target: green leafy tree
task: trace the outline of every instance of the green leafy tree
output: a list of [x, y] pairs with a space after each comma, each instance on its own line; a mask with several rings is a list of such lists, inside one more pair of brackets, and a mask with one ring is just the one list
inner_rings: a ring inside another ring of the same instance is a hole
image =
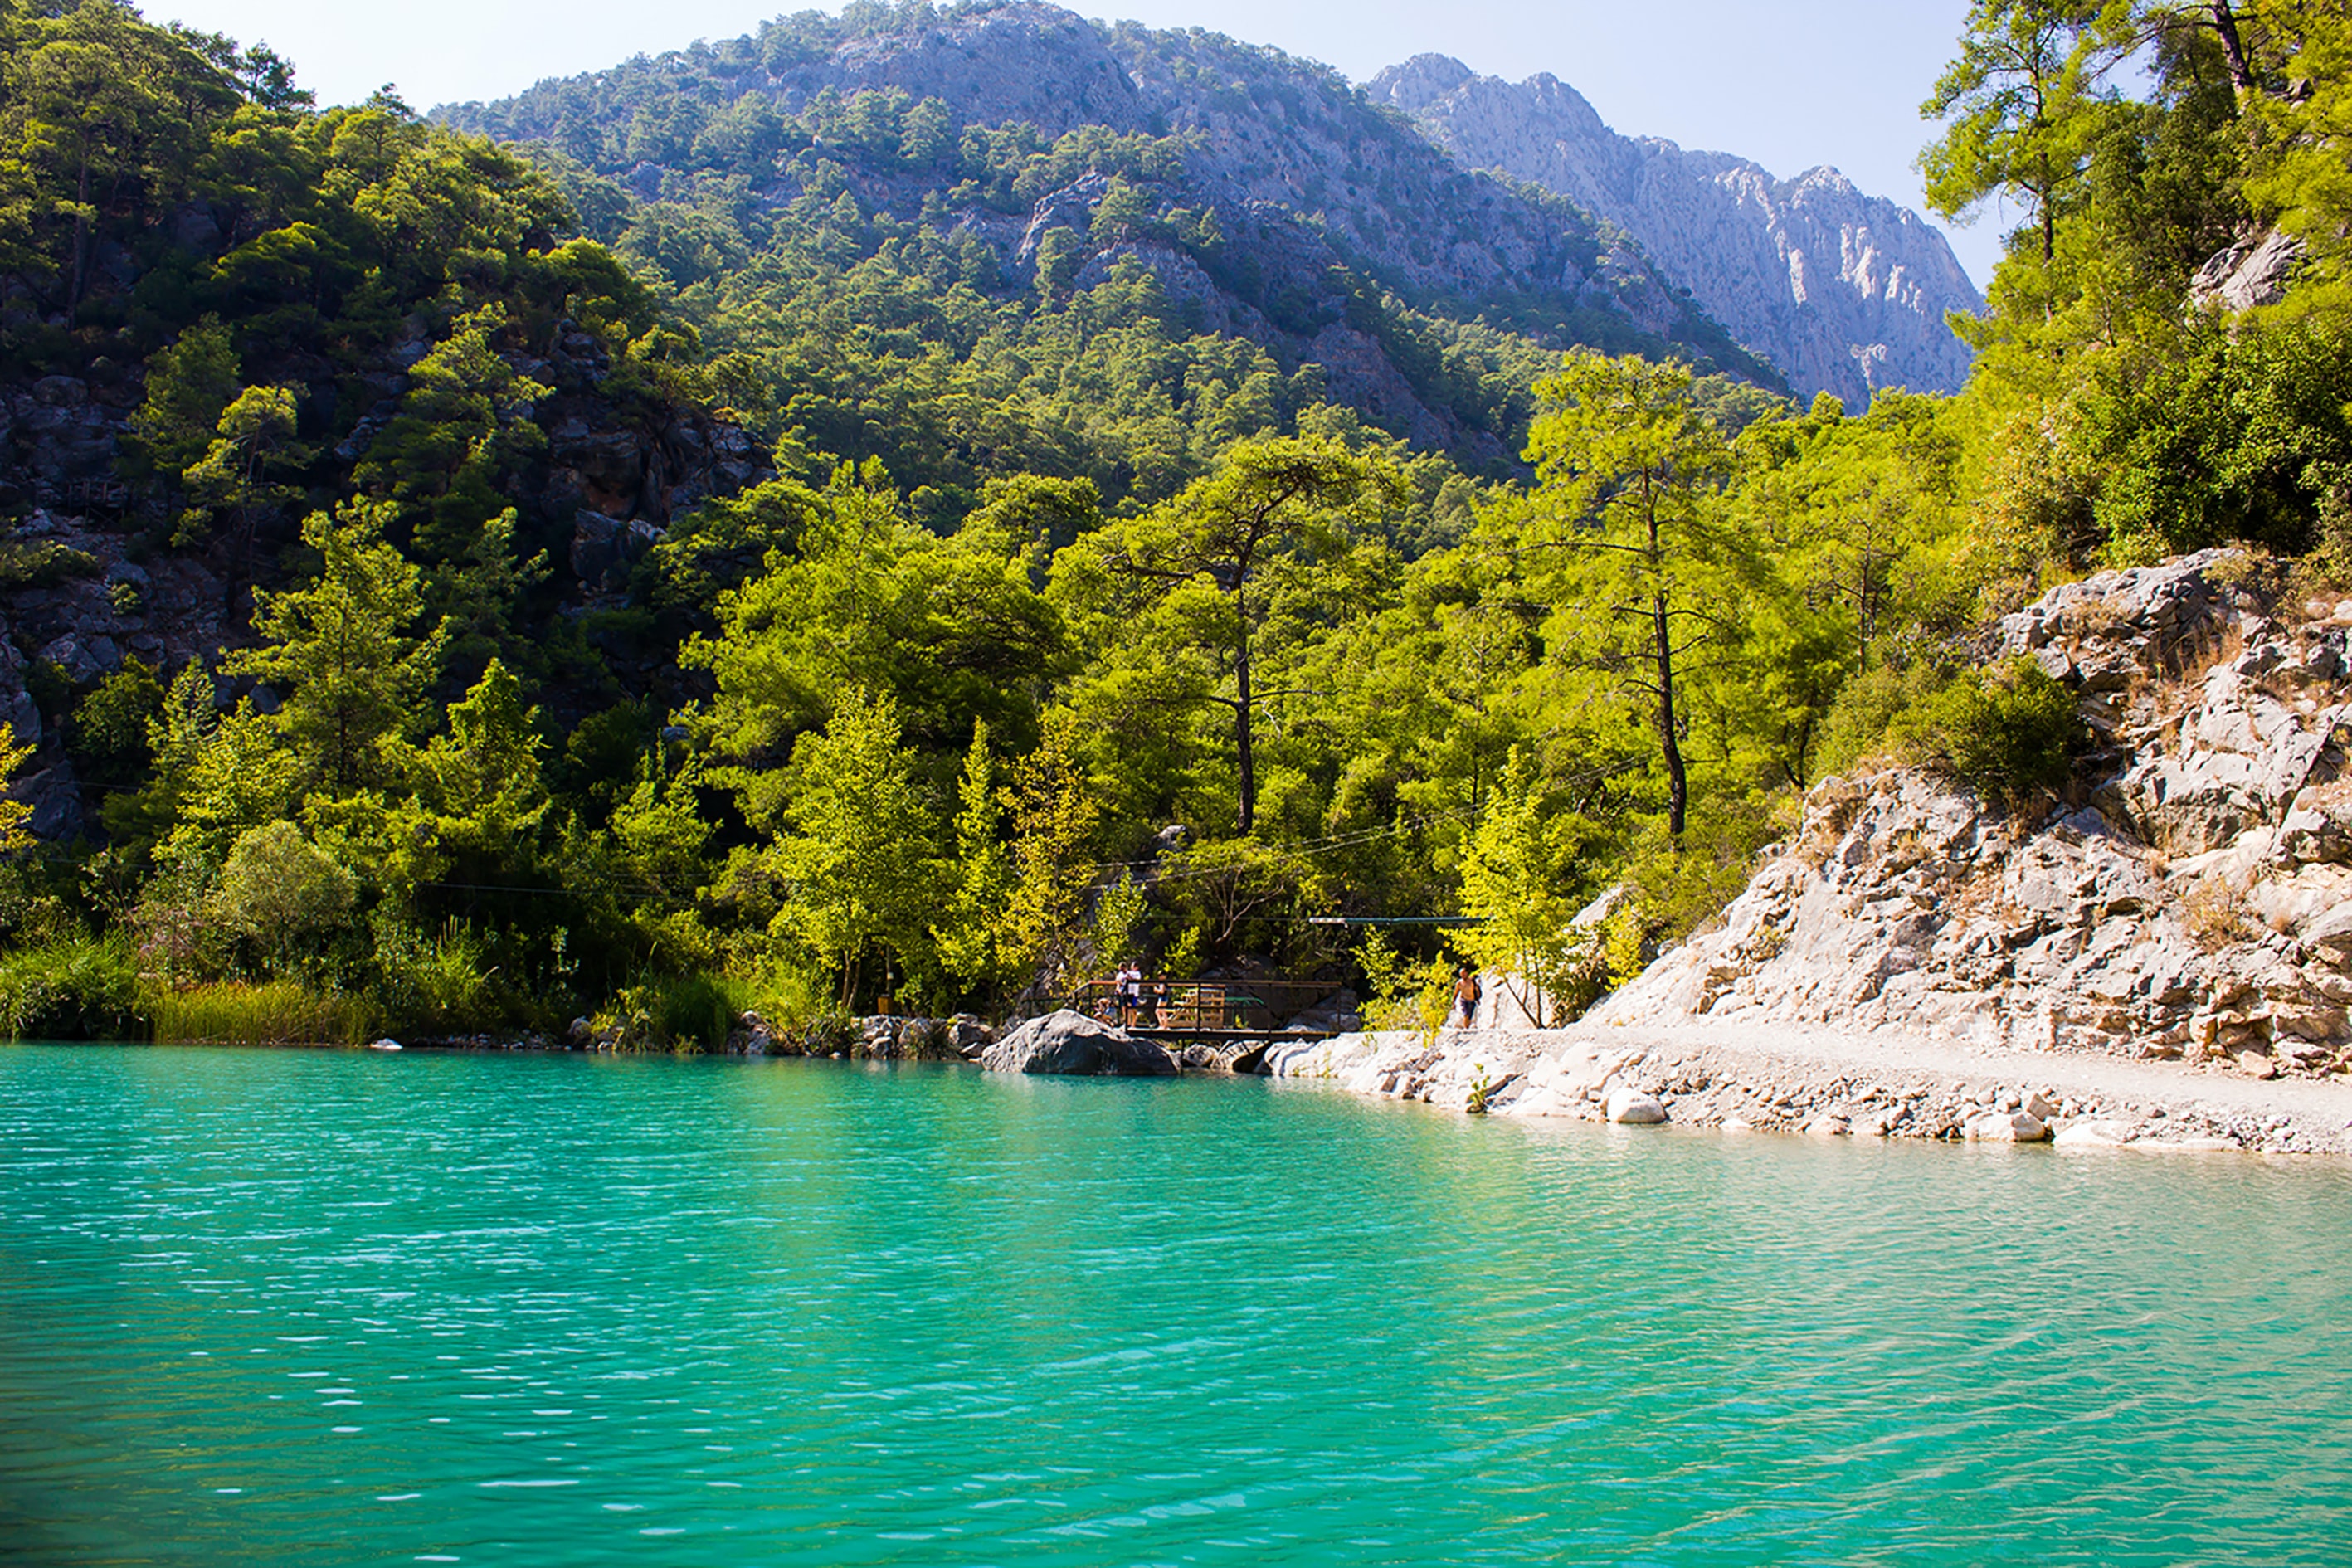
[[[2251, 90], [2260, 84], [2253, 67], [2247, 64], [2242, 96], [2252, 100], [2252, 116], [2265, 134], [2246, 189], [2250, 198], [2308, 247], [2315, 280], [2327, 287], [2323, 306], [2339, 313], [2352, 299], [2352, 22], [2337, 5], [2269, 0], [2255, 9], [2275, 65], [2272, 76], [2283, 89], [2257, 96]], [[2303, 308], [2322, 307], [2322, 300], [2307, 299]], [[2250, 51], [2241, 43], [2240, 60]]]
[[1597, 836], [1589, 821], [1549, 806], [1531, 756], [1516, 746], [1509, 754], [1465, 848], [1462, 867], [1463, 909], [1476, 923], [1457, 934], [1455, 941], [1480, 968], [1496, 971], [1538, 1027], [1548, 1026], [1547, 1007], [1574, 1004], [1580, 973], [1591, 963], [1592, 937], [1572, 924], [1590, 887], [1589, 861]]
[[[34, 840], [28, 826], [35, 810], [31, 804], [0, 793], [0, 855], [27, 847]], [[0, 721], [0, 792], [5, 792], [34, 752], [34, 746], [17, 743], [12, 725]]]
[[1091, 953], [1091, 967], [1098, 972], [1129, 959], [1140, 959], [1138, 947], [1150, 902], [1144, 887], [1130, 871], [1122, 869], [1115, 880], [1099, 889], [1087, 942]]
[[1058, 708], [1046, 716], [1038, 746], [1014, 765], [1012, 788], [1003, 799], [1012, 819], [1013, 886], [999, 916], [997, 948], [1010, 973], [1059, 993], [1078, 978], [1076, 942], [1095, 868], [1092, 847], [1101, 812], [1080, 756], [1076, 713]]
[[1198, 699], [1230, 711], [1237, 790], [1236, 832], [1246, 836], [1255, 824], [1258, 790], [1256, 713], [1280, 694], [1257, 688], [1254, 645], [1269, 605], [1262, 580], [1266, 574], [1348, 550], [1352, 525], [1401, 493], [1400, 479], [1387, 464], [1328, 442], [1266, 437], [1244, 443], [1225, 453], [1215, 473], [1192, 484], [1163, 508], [1076, 547], [1094, 552], [1108, 572], [1143, 587], [1147, 597], [1169, 600], [1197, 626], [1196, 637], [1221, 651], [1229, 687], [1198, 692]]
[[169, 825], [152, 853], [159, 863], [192, 868], [201, 876], [216, 869], [241, 832], [291, 816], [301, 771], [301, 760], [281, 743], [278, 723], [244, 698], [229, 714], [217, 711], [211, 675], [193, 661], [181, 671], [167, 692], [163, 714], [150, 731], [158, 770], [149, 793], [148, 818]]
[[1744, 581], [1751, 563], [1748, 542], [1717, 503], [1729, 459], [1723, 435], [1696, 406], [1688, 367], [1575, 353], [1538, 390], [1545, 403], [1528, 447], [1539, 481], [1522, 509], [1501, 513], [1510, 547], [1545, 564], [1533, 568], [1552, 610], [1545, 627], [1558, 658], [1596, 674], [1621, 695], [1646, 708], [1666, 788], [1668, 836], [1680, 840], [1690, 801], [1680, 692], [1689, 659], [1730, 641], [1738, 627]]
[[1920, 156], [1930, 206], [1955, 222], [1999, 193], [2014, 192], [2025, 201], [2044, 265], [2055, 259], [2060, 215], [2081, 185], [2096, 127], [2100, 74], [2109, 58], [2100, 26], [2105, 0], [1975, 0], [1968, 15], [1958, 53], [1922, 107], [1923, 116], [1948, 122], [1945, 133]]
[[239, 360], [230, 330], [217, 316], [208, 315], [184, 331], [176, 341], [149, 356], [143, 400], [127, 424], [134, 442], [146, 463], [171, 480], [203, 458], [217, 434], [221, 416], [239, 391]]
[[719, 756], [767, 768], [782, 759], [796, 735], [824, 721], [837, 693], [856, 685], [889, 694], [911, 741], [940, 764], [928, 771], [942, 787], [976, 718], [1014, 747], [1034, 732], [1036, 699], [1045, 683], [1069, 665], [1069, 647], [1060, 615], [1031, 582], [1032, 542], [982, 524], [943, 539], [907, 521], [886, 477], [877, 468], [862, 475], [840, 471], [824, 492], [807, 492], [797, 524], [798, 559], [772, 556], [769, 572], [719, 599], [719, 636], [690, 641], [680, 660], [712, 671], [719, 693], [709, 714]]
[[651, 961], [678, 968], [707, 967], [717, 960], [717, 943], [700, 906], [710, 876], [709, 847], [714, 830], [699, 798], [707, 778], [690, 754], [680, 766], [668, 767], [658, 751], [647, 754], [629, 792], [614, 805], [604, 835], [575, 830], [567, 847], [567, 881], [576, 896], [631, 934], [633, 961]]
[[281, 386], [247, 386], [221, 411], [213, 437], [203, 458], [186, 468], [183, 477], [192, 506], [184, 518], [175, 542], [189, 542], [202, 522], [219, 511], [235, 510], [239, 537], [250, 541], [254, 510], [295, 500], [301, 493], [295, 487], [267, 482], [267, 470], [275, 464], [299, 464], [309, 456], [292, 441], [298, 424], [298, 400], [293, 389]]
[[294, 823], [280, 820], [247, 830], [236, 837], [222, 868], [212, 908], [226, 925], [256, 944], [267, 956], [273, 973], [288, 973], [307, 938], [341, 923], [355, 902], [355, 882], [350, 873], [305, 837]]
[[940, 923], [931, 928], [931, 941], [947, 973], [966, 988], [997, 988], [1008, 977], [999, 940], [1005, 924], [1013, 886], [1013, 864], [1006, 837], [1005, 813], [985, 721], [976, 724], [959, 788], [959, 809], [955, 822], [956, 854], [951, 891]]
[[902, 746], [898, 705], [887, 696], [852, 690], [842, 694], [824, 730], [804, 736], [793, 750], [793, 767], [797, 785], [781, 809], [782, 829], [770, 851], [778, 879], [788, 892], [778, 921], [840, 975], [839, 1000], [846, 1006], [856, 993], [863, 961], [877, 946], [907, 963], [921, 962], [933, 890], [941, 877], [936, 857], [937, 821], [914, 776], [914, 757]]
[[433, 737], [417, 753], [418, 795], [436, 811], [440, 838], [491, 860], [513, 858], [534, 834], [551, 806], [541, 775], [544, 743], [538, 733], [539, 710], [526, 704], [520, 681], [503, 663], [494, 658], [465, 697], [448, 707], [446, 731]]
[[208, 113], [224, 113], [237, 99], [236, 86], [172, 32], [144, 25], [131, 8], [110, 0], [80, 0], [79, 4], [5, 17], [9, 47], [0, 63], [0, 262], [70, 318], [83, 306], [97, 237], [135, 233], [143, 204], [169, 200], [183, 186]]
[[223, 665], [227, 673], [253, 676], [284, 694], [275, 722], [312, 778], [333, 787], [351, 788], [383, 774], [383, 742], [404, 736], [419, 721], [424, 694], [437, 673], [446, 633], [438, 626], [418, 630], [424, 609], [421, 572], [382, 537], [390, 508], [355, 500], [331, 513], [315, 512], [303, 525], [302, 541], [321, 558], [318, 574], [309, 585], [280, 591], [257, 590], [254, 626], [263, 644], [232, 655]]
[[409, 373], [410, 386], [395, 416], [371, 445], [353, 476], [362, 485], [384, 488], [413, 517], [421, 548], [433, 559], [460, 558], [484, 523], [505, 509], [494, 482], [512, 466], [544, 445], [545, 437], [529, 418], [530, 410], [553, 389], [518, 372], [498, 350], [498, 341], [511, 326], [505, 304], [494, 300], [463, 315]]

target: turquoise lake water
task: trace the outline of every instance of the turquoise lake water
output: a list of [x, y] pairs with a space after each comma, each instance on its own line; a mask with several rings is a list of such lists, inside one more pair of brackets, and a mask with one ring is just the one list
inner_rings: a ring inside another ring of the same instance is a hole
[[2352, 1563], [2352, 1171], [2347, 1165], [1834, 1142], [1465, 1119], [1255, 1081], [1058, 1081], [851, 1064], [0, 1046], [0, 1558], [27, 1563]]

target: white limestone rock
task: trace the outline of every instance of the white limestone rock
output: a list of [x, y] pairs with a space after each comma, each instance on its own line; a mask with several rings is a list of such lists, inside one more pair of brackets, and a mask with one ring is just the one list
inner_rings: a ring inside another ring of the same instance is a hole
[[1605, 1120], [1612, 1124], [1633, 1125], [1653, 1125], [1665, 1122], [1668, 1119], [1667, 1108], [1654, 1096], [1629, 1087], [1620, 1087], [1611, 1092], [1605, 1103]]
[[1967, 1126], [1965, 1135], [1969, 1142], [2040, 1142], [2049, 1138], [2049, 1130], [2041, 1119], [2022, 1110], [1989, 1113], [1971, 1120]]
[[1472, 167], [1497, 168], [1564, 196], [1632, 233], [1652, 260], [1746, 345], [1775, 363], [1802, 396], [1827, 390], [1859, 412], [1877, 388], [1902, 385], [1916, 391], [1955, 391], [1967, 377], [1972, 353], [1948, 328], [1947, 311], [1980, 312], [1985, 303], [1939, 231], [1915, 212], [1860, 191], [1837, 170], [1822, 166], [1784, 181], [1748, 160], [1613, 132], [1576, 90], [1546, 73], [1513, 86], [1442, 56], [1423, 55], [1382, 72], [1367, 86], [1368, 94], [1409, 114], [1426, 134]]
[[2048, 654], [2110, 726], [2105, 776], [2086, 778], [2093, 805], [2020, 816], [1992, 808], [1963, 789], [1903, 768], [1819, 782], [1808, 796], [1795, 836], [1765, 854], [1747, 889], [1713, 921], [1586, 1015], [1587, 1022], [1643, 1029], [1695, 1022], [1816, 1026], [2032, 1050], [2099, 1051], [2137, 1058], [2252, 1058], [2253, 1071], [2320, 1071], [2352, 1046], [2352, 647], [2329, 602], [2281, 624], [2241, 553], [2219, 550], [2062, 586], [2002, 624], [2008, 648]]

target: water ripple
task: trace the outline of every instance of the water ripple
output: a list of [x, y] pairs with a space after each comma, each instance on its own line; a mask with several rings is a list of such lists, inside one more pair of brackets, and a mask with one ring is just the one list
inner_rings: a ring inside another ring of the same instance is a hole
[[1470, 1121], [1255, 1083], [1068, 1083], [852, 1066], [15, 1047], [0, 1050], [0, 1537], [23, 1563], [1414, 1563], [1853, 1562], [2341, 1563], [2352, 1556], [2352, 1372], [2329, 1338], [2352, 1308], [2345, 1166], [2059, 1161], [2037, 1150], [1944, 1150]]

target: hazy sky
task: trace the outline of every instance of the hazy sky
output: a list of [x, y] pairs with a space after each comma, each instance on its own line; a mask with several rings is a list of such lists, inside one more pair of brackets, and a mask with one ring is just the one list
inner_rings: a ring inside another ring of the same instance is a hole
[[[1579, 89], [1617, 131], [1746, 155], [1784, 177], [1824, 163], [1839, 167], [1865, 190], [1920, 205], [1914, 158], [1930, 132], [1916, 112], [1956, 39], [1968, 0], [1117, 0], [1107, 6], [1086, 0], [1072, 8], [1168, 27], [1198, 26], [1324, 61], [1358, 81], [1417, 52], [1450, 53], [1480, 71], [1516, 80], [1546, 70]], [[327, 102], [350, 101], [389, 81], [420, 109], [443, 101], [500, 97], [546, 77], [569, 75], [709, 38], [741, 35], [781, 8], [774, 0], [413, 0], [362, 5], [348, 0], [145, 0], [146, 14], [269, 44], [296, 61], [300, 79]], [[1962, 262], [1981, 286], [1998, 252], [1999, 215], [1950, 235]]]

